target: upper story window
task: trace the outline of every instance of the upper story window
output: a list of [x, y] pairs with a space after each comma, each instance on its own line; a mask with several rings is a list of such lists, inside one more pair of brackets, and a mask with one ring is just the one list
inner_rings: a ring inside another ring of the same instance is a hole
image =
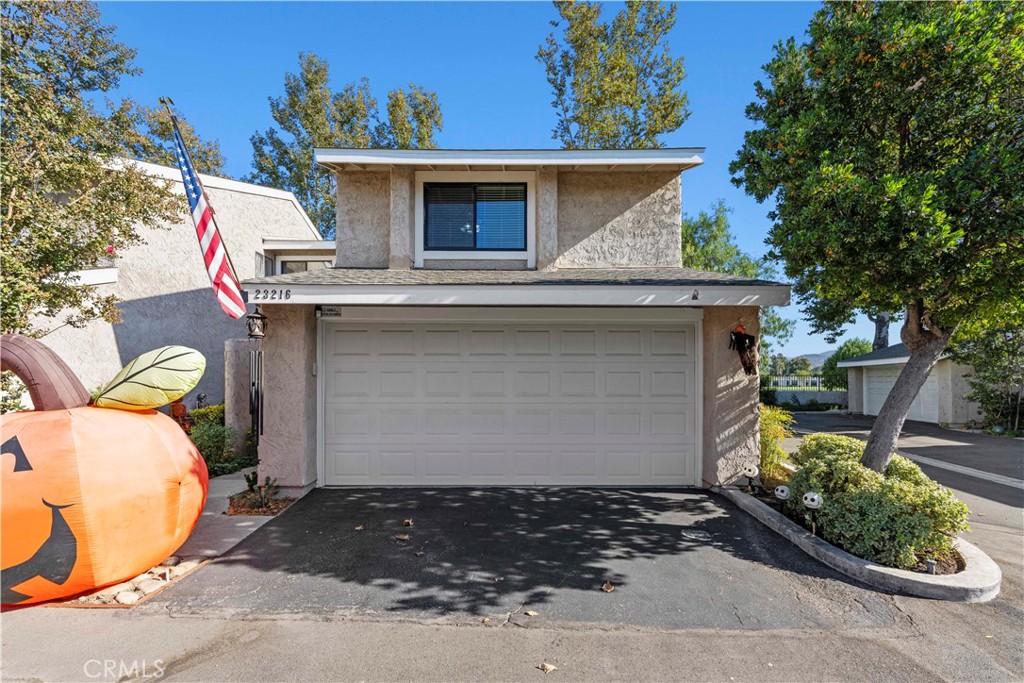
[[424, 209], [424, 250], [429, 251], [524, 251], [527, 247], [527, 183], [423, 183]]

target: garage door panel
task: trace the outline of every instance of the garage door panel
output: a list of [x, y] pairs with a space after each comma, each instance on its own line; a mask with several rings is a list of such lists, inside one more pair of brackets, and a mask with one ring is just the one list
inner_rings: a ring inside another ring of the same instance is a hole
[[695, 482], [696, 432], [694, 325], [668, 326], [568, 325], [554, 328], [524, 325], [505, 328], [475, 325], [338, 325], [325, 329], [324, 418], [324, 482], [329, 485], [645, 484], [689, 485]]
[[[868, 415], [877, 415], [898, 378], [901, 368], [895, 367], [866, 367], [865, 372], [865, 397], [864, 412]], [[907, 416], [908, 419], [929, 422], [938, 422], [938, 384], [936, 375], [932, 372], [927, 379], [911, 406]]]

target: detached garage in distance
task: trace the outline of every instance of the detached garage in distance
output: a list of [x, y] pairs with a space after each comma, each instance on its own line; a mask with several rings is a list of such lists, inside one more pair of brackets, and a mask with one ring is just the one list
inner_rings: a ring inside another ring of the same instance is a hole
[[[972, 368], [955, 363], [949, 358], [944, 357], [939, 359], [911, 407], [906, 419], [943, 425], [960, 426], [979, 419], [981, 415], [978, 405], [966, 399], [965, 394], [971, 389], [966, 381]], [[877, 416], [897, 377], [909, 358], [909, 351], [904, 344], [898, 344], [859, 356], [840, 361], [837, 366], [848, 370], [849, 406], [850, 412]]]

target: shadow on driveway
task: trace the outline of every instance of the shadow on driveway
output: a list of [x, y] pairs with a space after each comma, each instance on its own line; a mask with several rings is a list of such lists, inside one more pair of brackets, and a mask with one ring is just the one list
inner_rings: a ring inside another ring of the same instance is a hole
[[[895, 622], [889, 598], [862, 588], [804, 555], [721, 498], [703, 491], [515, 488], [316, 489], [220, 559], [155, 597], [142, 608], [183, 614], [393, 616], [417, 620], [449, 618], [481, 620], [481, 616], [532, 624], [556, 621], [615, 623], [668, 628], [789, 628], [889, 626]], [[600, 590], [606, 580], [616, 587], [610, 594]], [[523, 616], [527, 609], [539, 612], [535, 618]], [[408, 533], [408, 542], [394, 538]]]

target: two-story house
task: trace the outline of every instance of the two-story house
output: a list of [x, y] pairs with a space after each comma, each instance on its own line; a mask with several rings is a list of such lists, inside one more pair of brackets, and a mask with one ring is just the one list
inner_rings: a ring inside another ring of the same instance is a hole
[[745, 374], [728, 341], [737, 324], [757, 336], [760, 307], [789, 303], [788, 285], [681, 268], [681, 173], [701, 165], [703, 149], [594, 150], [376, 150], [317, 149], [316, 161], [338, 178], [336, 267], [246, 280], [248, 297], [267, 317], [264, 357], [264, 430], [260, 446], [260, 470], [293, 494], [317, 486], [402, 485], [618, 485], [697, 486], [729, 481], [758, 457], [758, 377]]

